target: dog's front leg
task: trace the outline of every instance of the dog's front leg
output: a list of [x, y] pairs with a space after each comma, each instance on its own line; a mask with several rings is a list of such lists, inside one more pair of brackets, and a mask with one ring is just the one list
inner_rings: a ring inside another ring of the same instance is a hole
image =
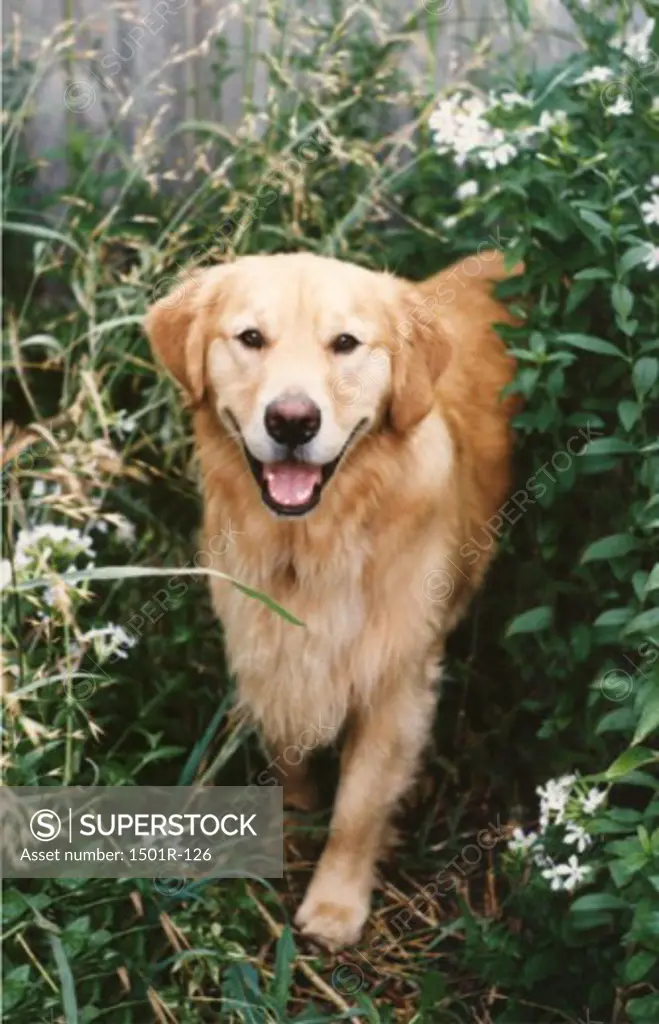
[[419, 758], [432, 726], [436, 695], [427, 685], [417, 690], [402, 682], [398, 686], [385, 687], [378, 696], [376, 706], [362, 712], [354, 723], [342, 760], [340, 781], [328, 841], [302, 904], [296, 916], [296, 922], [303, 932], [334, 948], [357, 942], [369, 912], [375, 867], [390, 817], [398, 801], [412, 782]]

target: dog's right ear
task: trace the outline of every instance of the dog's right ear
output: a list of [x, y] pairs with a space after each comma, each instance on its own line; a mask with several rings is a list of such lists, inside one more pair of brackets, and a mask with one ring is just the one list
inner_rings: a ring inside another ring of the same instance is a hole
[[144, 326], [153, 351], [157, 358], [174, 377], [194, 404], [199, 404], [205, 391], [205, 355], [206, 349], [204, 309], [206, 305], [207, 290], [204, 286], [213, 272], [205, 269], [196, 269], [185, 274], [168, 293], [154, 303], [147, 311]]

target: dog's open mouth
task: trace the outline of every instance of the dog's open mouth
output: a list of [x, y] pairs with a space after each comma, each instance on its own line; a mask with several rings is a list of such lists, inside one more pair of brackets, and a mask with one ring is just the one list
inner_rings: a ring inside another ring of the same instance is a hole
[[264, 483], [271, 501], [282, 507], [293, 508], [307, 505], [311, 499], [317, 487], [322, 486], [322, 472], [320, 467], [299, 463], [280, 462], [263, 466]]
[[227, 415], [241, 444], [248, 464], [261, 493], [262, 501], [279, 516], [302, 516], [315, 508], [319, 501], [323, 490], [358, 434], [362, 433], [368, 422], [365, 418], [354, 428], [336, 459], [322, 465], [306, 462], [293, 456], [277, 461], [265, 463], [255, 458], [246, 445], [234, 416], [226, 409]]
[[306, 514], [318, 504], [324, 486], [330, 478], [339, 462], [338, 458], [331, 463], [322, 466], [291, 460], [268, 463], [259, 462], [245, 449], [250, 467], [260, 489], [262, 498], [266, 505], [280, 515], [294, 516]]

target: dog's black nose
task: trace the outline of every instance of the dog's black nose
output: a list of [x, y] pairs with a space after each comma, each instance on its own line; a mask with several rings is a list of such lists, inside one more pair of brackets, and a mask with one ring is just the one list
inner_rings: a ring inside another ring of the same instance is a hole
[[314, 438], [320, 429], [321, 417], [320, 410], [310, 399], [303, 395], [295, 396], [291, 395], [277, 399], [269, 403], [265, 411], [265, 427], [268, 434], [277, 442], [292, 448], [303, 444]]

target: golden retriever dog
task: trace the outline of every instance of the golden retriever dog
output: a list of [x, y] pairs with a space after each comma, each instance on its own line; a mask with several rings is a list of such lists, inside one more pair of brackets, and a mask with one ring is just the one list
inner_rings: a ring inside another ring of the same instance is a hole
[[[339, 782], [328, 840], [295, 921], [303, 932], [333, 948], [357, 942], [368, 915], [375, 868], [394, 810], [411, 783], [432, 729], [445, 641], [483, 577], [492, 551], [474, 556], [470, 538], [481, 533], [508, 493], [511, 449], [510, 400], [500, 397], [515, 368], [492, 324], [511, 319], [491, 294], [493, 282], [505, 276], [501, 254], [488, 250], [420, 284], [344, 262], [306, 253], [242, 257], [233, 262], [193, 272], [148, 311], [145, 326], [155, 353], [189, 396], [203, 481], [205, 540], [215, 568], [270, 596], [304, 623], [298, 626], [220, 578], [210, 577], [213, 604], [224, 629], [228, 660], [237, 680], [239, 702], [259, 727], [274, 756], [292, 747], [300, 751], [311, 727], [329, 744], [345, 733]], [[288, 804], [306, 809], [315, 793], [303, 754], [288, 759], [283, 784]], [[231, 527], [232, 544], [211, 544]]]

